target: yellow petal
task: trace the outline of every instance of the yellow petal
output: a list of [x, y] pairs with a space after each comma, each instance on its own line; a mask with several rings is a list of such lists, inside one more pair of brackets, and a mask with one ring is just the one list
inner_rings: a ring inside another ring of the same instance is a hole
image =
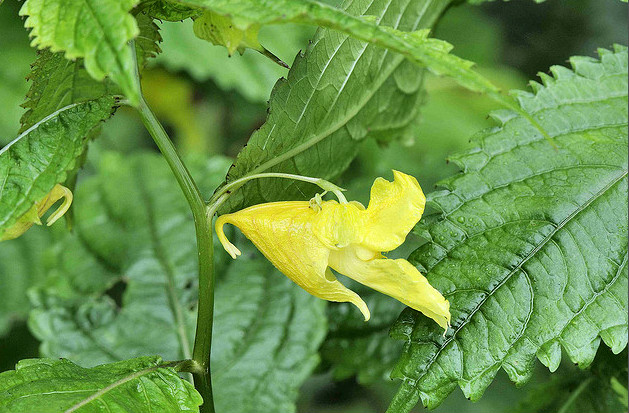
[[393, 170], [394, 182], [389, 182], [382, 178], [377, 178], [371, 188], [370, 201], [366, 211], [368, 224], [363, 228], [365, 236], [361, 243], [368, 248], [379, 251], [390, 251], [401, 245], [410, 231], [420, 219], [425, 207], [425, 197], [415, 177]]
[[354, 202], [344, 204], [340, 204], [336, 201], [323, 201], [320, 206], [320, 211], [312, 216], [313, 231], [319, 240], [326, 246], [331, 249], [336, 249], [343, 248], [351, 244], [360, 243], [364, 236], [367, 216], [362, 205]]
[[335, 270], [367, 286], [392, 297], [412, 308], [421, 312], [438, 323], [442, 328], [447, 329], [450, 321], [449, 302], [442, 296], [440, 292], [431, 286], [426, 278], [412, 265], [404, 259], [388, 259], [375, 252], [372, 258], [365, 260], [365, 250], [349, 247], [344, 249], [330, 252], [329, 264]]
[[230, 214], [220, 216], [216, 222], [216, 230], [220, 241], [234, 259], [241, 252], [228, 241], [223, 232], [223, 224], [232, 224], [239, 228], [246, 237], [250, 239], [269, 261], [285, 275], [309, 293], [322, 299], [339, 302], [351, 302], [360, 309], [367, 321], [369, 317], [369, 311], [365, 303], [358, 295], [341, 284], [328, 268], [329, 249], [317, 238], [312, 229], [312, 221], [317, 213], [310, 207], [309, 202], [295, 201], [291, 202], [277, 202], [258, 205]]
[[69, 189], [61, 185], [57, 184], [45, 197], [40, 200], [35, 202], [33, 206], [23, 215], [19, 219], [14, 225], [6, 230], [0, 237], [0, 241], [17, 238], [25, 232], [35, 224], [41, 225], [40, 218], [59, 200], [63, 198], [63, 202], [60, 206], [47, 220], [47, 225], [50, 226], [66, 213], [72, 203], [73, 195]]

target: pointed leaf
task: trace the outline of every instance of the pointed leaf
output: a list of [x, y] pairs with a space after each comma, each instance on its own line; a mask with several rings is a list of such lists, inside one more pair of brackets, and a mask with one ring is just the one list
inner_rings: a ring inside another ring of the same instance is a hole
[[52, 52], [64, 51], [66, 59], [73, 60], [79, 58], [85, 58], [85, 66], [90, 76], [99, 81], [108, 76], [120, 87], [127, 98], [136, 104], [139, 98], [139, 91], [134, 80], [134, 61], [128, 42], [136, 37], [139, 33], [138, 25], [129, 12], [139, 0], [110, 0], [102, 1], [86, 0], [54, 1], [38, 0], [26, 0], [20, 11], [20, 15], [28, 17], [25, 22], [25, 27], [31, 28], [32, 45], [41, 49], [50, 48]]
[[[107, 80], [101, 82], [92, 78], [86, 69], [84, 59], [67, 60], [62, 53], [53, 53], [49, 50], [44, 50], [39, 52], [28, 78], [32, 83], [23, 106], [28, 109], [21, 119], [22, 127], [21, 131], [28, 129], [35, 123], [62, 107], [74, 103], [97, 99], [104, 96], [113, 96], [119, 93], [119, 89], [111, 82]], [[136, 42], [136, 46], [138, 61], [141, 69], [148, 59], [157, 55], [160, 51], [158, 44], [161, 40], [157, 27], [152, 19], [143, 14], [137, 14], [136, 19], [140, 32]]]
[[[40, 52], [29, 77], [32, 82], [24, 107], [28, 109], [21, 118], [22, 127], [20, 135], [0, 151], [0, 236], [31, 208], [38, 201], [48, 194], [55, 185], [63, 182], [80, 168], [90, 136], [100, 122], [109, 118], [116, 108], [115, 87], [110, 81], [99, 82], [91, 78], [84, 68], [82, 59], [71, 61], [64, 59], [62, 55], [45, 50]], [[141, 15], [137, 18], [143, 33], [138, 42], [139, 61], [143, 62], [158, 51], [159, 34], [151, 19]]]
[[381, 17], [363, 13], [364, 17], [358, 17], [339, 9], [315, 0], [186, 0], [186, 4], [192, 4], [232, 18], [235, 26], [243, 30], [255, 24], [274, 24], [290, 22], [315, 25], [340, 31], [360, 40], [378, 45], [401, 54], [417, 64], [426, 67], [437, 74], [451, 76], [462, 85], [474, 91], [489, 93], [495, 93], [499, 90], [488, 80], [471, 69], [473, 63], [449, 54], [452, 47], [449, 43], [428, 37], [429, 30], [421, 30], [410, 32], [401, 31], [394, 27], [388, 27], [380, 21]]

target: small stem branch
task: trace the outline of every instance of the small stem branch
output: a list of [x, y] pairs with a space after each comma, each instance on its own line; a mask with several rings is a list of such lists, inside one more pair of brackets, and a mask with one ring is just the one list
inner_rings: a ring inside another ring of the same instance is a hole
[[[211, 382], [210, 361], [213, 319], [214, 295], [213, 238], [212, 234], [211, 217], [207, 217], [205, 202], [193, 178], [177, 152], [175, 147], [162, 126], [146, 102], [141, 92], [139, 74], [136, 61], [135, 68], [135, 76], [140, 92], [139, 105], [136, 107], [145, 126], [157, 145], [169, 166], [185, 196], [193, 215], [196, 235], [199, 270], [199, 291], [197, 324], [192, 358], [195, 367], [192, 371], [195, 387], [202, 397], [204, 402], [200, 409], [200, 413], [215, 413]], [[135, 44], [131, 42], [132, 53], [135, 58]]]
[[348, 203], [345, 197], [342, 193], [343, 189], [324, 179], [304, 176], [300, 175], [284, 173], [262, 173], [246, 176], [229, 183], [224, 186], [217, 191], [208, 202], [208, 216], [211, 218], [220, 205], [228, 198], [231, 193], [241, 187], [248, 181], [261, 178], [280, 178], [291, 179], [310, 183], [320, 186], [324, 191], [328, 191], [334, 193], [341, 203]]

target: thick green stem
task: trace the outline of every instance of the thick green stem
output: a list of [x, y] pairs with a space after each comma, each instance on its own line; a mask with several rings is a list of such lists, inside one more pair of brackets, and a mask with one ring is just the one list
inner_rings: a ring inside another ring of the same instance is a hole
[[214, 307], [214, 276], [212, 222], [211, 217], [207, 217], [204, 209], [203, 214], [203, 220], [195, 221], [198, 253], [199, 271], [199, 294], [197, 316], [197, 322], [193, 352], [193, 360], [200, 364], [204, 374], [194, 374], [194, 385], [204, 398], [204, 403], [200, 408], [200, 413], [214, 413], [214, 407], [212, 391], [210, 363]]
[[197, 325], [192, 359], [201, 366], [201, 370], [193, 374], [195, 387], [204, 399], [204, 403], [201, 407], [201, 413], [214, 413], [214, 409], [210, 371], [210, 359], [212, 335], [214, 297], [213, 244], [211, 218], [205, 214], [205, 204], [193, 178], [177, 153], [175, 148], [161, 125], [142, 97], [141, 97], [138, 109], [143, 122], [159, 148], [170, 167], [185, 196], [192, 211], [196, 232], [199, 269], [199, 291]]
[[[215, 413], [211, 383], [210, 362], [213, 320], [214, 297], [213, 244], [211, 217], [206, 214], [206, 207], [202, 196], [193, 178], [178, 154], [174, 145], [141, 94], [137, 108], [144, 124], [160, 150], [181, 188], [193, 214], [197, 241], [197, 249], [199, 269], [199, 291], [197, 325], [192, 358], [196, 367], [193, 375], [195, 387], [202, 397], [204, 402], [200, 409], [201, 413]], [[136, 79], [139, 89], [139, 76], [136, 62]], [[132, 42], [131, 47], [135, 49]]]

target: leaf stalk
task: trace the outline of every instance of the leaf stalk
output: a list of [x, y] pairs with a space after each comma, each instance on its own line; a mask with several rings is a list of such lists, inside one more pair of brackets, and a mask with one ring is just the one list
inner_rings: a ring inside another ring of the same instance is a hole
[[211, 218], [221, 205], [226, 201], [230, 194], [241, 187], [247, 182], [251, 180], [263, 178], [280, 178], [291, 179], [311, 183], [317, 185], [326, 192], [332, 192], [338, 199], [340, 203], [348, 203], [342, 192], [346, 190], [324, 179], [293, 174], [283, 173], [259, 173], [246, 176], [229, 183], [218, 189], [208, 202], [208, 210], [207, 215]]

